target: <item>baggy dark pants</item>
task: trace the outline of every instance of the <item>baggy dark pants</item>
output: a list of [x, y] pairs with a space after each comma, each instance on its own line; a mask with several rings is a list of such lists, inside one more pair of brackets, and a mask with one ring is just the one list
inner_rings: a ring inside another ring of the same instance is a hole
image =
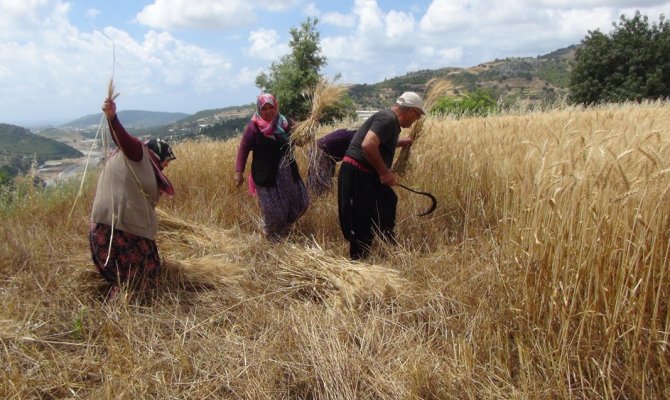
[[397, 196], [390, 186], [382, 184], [376, 174], [366, 172], [344, 161], [340, 168], [338, 179], [338, 207], [340, 226], [343, 235], [350, 243], [350, 259], [355, 260], [367, 257], [373, 240], [374, 232], [380, 233], [383, 239], [395, 243], [395, 236], [394, 231], [396, 215]]

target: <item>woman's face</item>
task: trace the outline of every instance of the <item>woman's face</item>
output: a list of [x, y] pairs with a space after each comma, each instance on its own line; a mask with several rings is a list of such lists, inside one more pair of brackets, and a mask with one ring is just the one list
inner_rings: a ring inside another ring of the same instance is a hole
[[269, 103], [267, 103], [262, 106], [260, 111], [260, 115], [265, 121], [269, 121], [273, 120], [276, 116], [276, 110], [275, 106]]

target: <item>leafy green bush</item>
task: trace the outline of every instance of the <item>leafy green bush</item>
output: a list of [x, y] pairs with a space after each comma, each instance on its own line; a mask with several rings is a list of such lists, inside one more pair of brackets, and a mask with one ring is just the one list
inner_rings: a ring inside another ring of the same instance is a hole
[[498, 106], [496, 102], [486, 90], [480, 89], [476, 90], [459, 98], [455, 98], [446, 96], [437, 101], [436, 105], [429, 111], [432, 113], [455, 116], [459, 117], [484, 116], [498, 111]]

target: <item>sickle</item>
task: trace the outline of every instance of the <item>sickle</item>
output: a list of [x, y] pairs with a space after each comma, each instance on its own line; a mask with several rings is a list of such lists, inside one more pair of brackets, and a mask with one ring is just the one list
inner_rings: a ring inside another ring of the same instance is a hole
[[411, 192], [425, 196], [430, 198], [430, 199], [432, 203], [430, 207], [425, 211], [422, 213], [418, 214], [418, 216], [425, 216], [431, 213], [436, 209], [437, 205], [437, 201], [434, 195], [431, 194], [431, 193], [419, 191], [412, 189], [402, 184], [395, 184]]

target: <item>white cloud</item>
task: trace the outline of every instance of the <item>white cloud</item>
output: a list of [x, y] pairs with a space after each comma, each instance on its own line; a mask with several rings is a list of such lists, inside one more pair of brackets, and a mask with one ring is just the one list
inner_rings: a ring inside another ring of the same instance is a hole
[[426, 13], [420, 21], [421, 30], [427, 32], [440, 32], [466, 28], [468, 24], [473, 24], [473, 15], [469, 10], [471, 3], [467, 0], [434, 0], [430, 5]]
[[255, 80], [258, 75], [262, 72], [262, 68], [253, 69], [245, 67], [240, 69], [237, 74], [233, 77], [229, 83], [231, 87], [237, 88], [247, 86], [251, 86], [255, 85]]
[[325, 24], [341, 28], [349, 29], [355, 27], [356, 20], [353, 15], [348, 15], [337, 12], [332, 12], [323, 14], [319, 19]]
[[[115, 28], [106, 28], [102, 31], [82, 32], [69, 23], [67, 16], [68, 5], [56, 1], [38, 3], [33, 9], [16, 7], [11, 10], [18, 16], [12, 24], [0, 24], [0, 93], [0, 121], [17, 120], [56, 115], [74, 117], [98, 111], [106, 92], [106, 85], [113, 73], [117, 89], [122, 94], [118, 104], [123, 108], [174, 110], [176, 104], [190, 104], [181, 97], [190, 93], [192, 97], [216, 92], [233, 79], [232, 63], [222, 55], [184, 42], [165, 32], [148, 31], [140, 41]], [[147, 97], [160, 92], [158, 98]], [[6, 0], [0, 6], [5, 11]]]
[[259, 30], [251, 31], [248, 39], [251, 44], [247, 50], [247, 54], [252, 57], [264, 60], [277, 61], [281, 56], [286, 54], [289, 52], [289, 48], [288, 44], [279, 43], [280, 37], [275, 30], [260, 29]]
[[33, 35], [35, 31], [59, 29], [62, 25], [66, 24], [70, 7], [68, 3], [63, 3], [59, 1], [45, 0], [29, 0], [25, 1], [17, 0], [0, 0], [0, 40], [22, 40]]
[[300, 0], [274, 0], [269, 2], [260, 4], [259, 8], [263, 8], [267, 7], [268, 10], [275, 11], [284, 11], [293, 7], [300, 3]]
[[97, 17], [99, 14], [100, 16], [100, 12], [99, 10], [94, 8], [89, 8], [91, 9], [87, 9], [85, 13], [86, 17], [90, 19]]
[[304, 6], [303, 11], [304, 14], [311, 17], [318, 17], [322, 14], [314, 3], [309, 3]]
[[169, 30], [183, 28], [192, 28], [216, 30], [220, 30], [251, 24], [256, 18], [250, 3], [244, 0], [200, 0], [196, 1], [186, 0], [156, 0], [153, 4], [146, 6], [136, 17], [137, 21], [149, 27]]
[[386, 36], [392, 40], [412, 40], [412, 34], [415, 30], [415, 21], [413, 15], [401, 12], [391, 11], [385, 16]]
[[375, 0], [356, 0], [350, 15], [355, 21], [356, 28], [346, 35], [322, 37], [322, 49], [329, 62], [329, 70], [342, 73], [343, 81], [358, 82], [371, 82], [402, 74], [412, 70], [446, 66], [461, 62], [463, 55], [463, 47], [421, 32], [413, 13], [391, 10], [384, 12]]

